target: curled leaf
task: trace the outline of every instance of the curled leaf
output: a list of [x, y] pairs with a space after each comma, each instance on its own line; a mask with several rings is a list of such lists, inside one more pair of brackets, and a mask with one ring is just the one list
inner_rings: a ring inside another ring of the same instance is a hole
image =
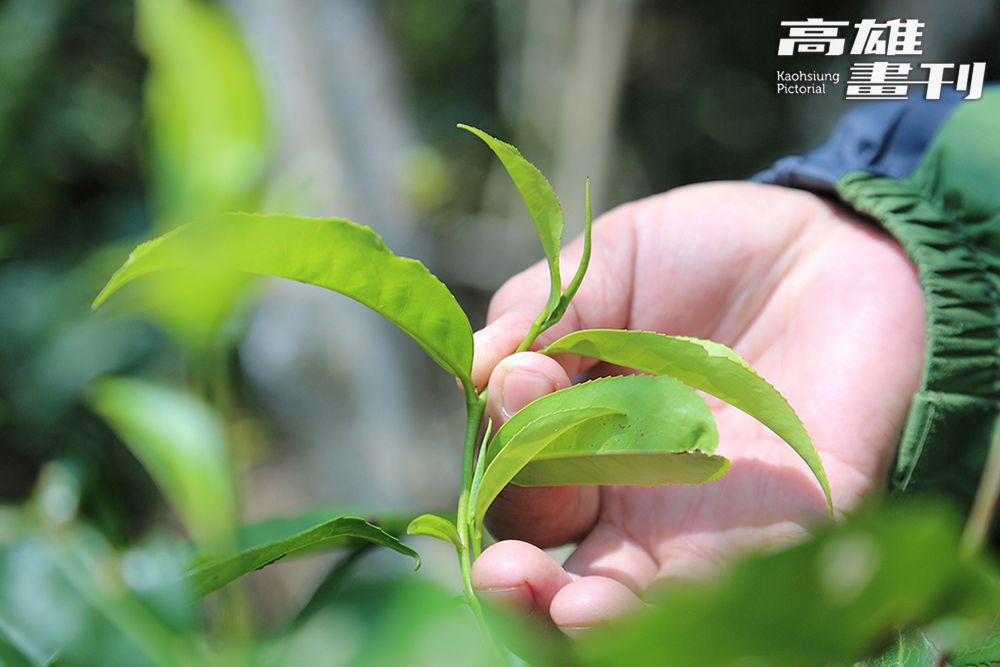
[[561, 293], [561, 282], [559, 270], [559, 257], [563, 224], [563, 213], [557, 198], [550, 184], [536, 167], [523, 158], [516, 148], [493, 137], [479, 129], [459, 124], [460, 128], [467, 130], [482, 139], [494, 152], [503, 164], [522, 197], [535, 226], [543, 247], [550, 274], [550, 296], [539, 320], [544, 320], [556, 309]]
[[424, 514], [412, 520], [407, 528], [407, 533], [411, 535], [424, 535], [434, 537], [443, 541], [449, 542], [459, 549], [461, 548], [461, 542], [456, 528], [453, 523], [439, 516], [431, 514]]
[[589, 357], [645, 372], [669, 376], [721, 399], [757, 419], [789, 444], [806, 463], [821, 485], [832, 514], [832, 501], [826, 474], [816, 448], [799, 418], [783, 396], [733, 351], [723, 345], [705, 340], [638, 331], [606, 330], [585, 330], [572, 333], [554, 342], [541, 351], [546, 354], [572, 354]]
[[711, 456], [719, 439], [710, 410], [704, 400], [691, 389], [668, 377], [635, 376], [596, 379], [540, 398], [519, 411], [498, 430], [487, 451], [487, 465], [476, 499], [476, 515], [479, 526], [491, 502], [508, 482], [527, 486], [576, 484], [655, 485], [674, 483], [702, 483], [719, 478], [729, 466], [726, 458]]

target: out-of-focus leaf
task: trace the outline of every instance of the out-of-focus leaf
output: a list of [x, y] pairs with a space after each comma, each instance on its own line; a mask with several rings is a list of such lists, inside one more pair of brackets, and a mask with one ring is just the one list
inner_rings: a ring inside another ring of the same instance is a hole
[[350, 581], [349, 577], [356, 570], [356, 566], [361, 559], [377, 547], [371, 542], [362, 542], [334, 564], [314, 591], [308, 602], [300, 610], [291, 624], [291, 628], [299, 628], [308, 623], [312, 618], [337, 597], [345, 585]]
[[[201, 665], [201, 649], [192, 632], [175, 632], [134, 589], [136, 573], [123, 568], [119, 557], [96, 531], [84, 526], [76, 526], [53, 541], [51, 548], [53, 559], [64, 576], [82, 597], [123, 635], [136, 645], [151, 662], [162, 667]], [[170, 578], [172, 586], [189, 594], [189, 590], [182, 580], [180, 584], [175, 570]]]
[[227, 536], [232, 530], [235, 513], [235, 496], [231, 481], [225, 425], [213, 410], [189, 394], [170, 388], [135, 379], [107, 378], [96, 381], [87, 392], [88, 403], [112, 428], [146, 468], [194, 538], [200, 541]]
[[557, 198], [549, 183], [538, 169], [524, 159], [516, 148], [497, 139], [478, 129], [460, 124], [459, 127], [467, 130], [482, 139], [494, 152], [504, 165], [525, 203], [538, 233], [544, 250], [550, 273], [550, 296], [541, 316], [542, 321], [550, 315], [558, 304], [561, 292], [561, 281], [559, 269], [559, 257], [563, 224], [563, 213]]
[[336, 291], [359, 301], [395, 324], [412, 337], [437, 363], [456, 376], [471, 390], [470, 376], [473, 352], [472, 330], [467, 317], [449, 290], [418, 261], [394, 255], [372, 230], [341, 219], [305, 218], [287, 215], [226, 214], [205, 222], [186, 225], [138, 247], [94, 301], [95, 308], [124, 284], [145, 274], [165, 269], [211, 267], [218, 270], [241, 271], [292, 279]]
[[753, 557], [732, 566], [715, 582], [676, 587], [650, 602], [658, 606], [648, 617], [606, 635], [580, 653], [586, 665], [701, 667], [705, 665], [766, 664], [772, 667], [818, 667], [831, 664], [851, 664], [894, 639], [899, 628], [947, 616], [976, 617], [998, 609], [1000, 597], [996, 573], [982, 562], [962, 558], [958, 548], [961, 520], [956, 511], [926, 501], [902, 501], [857, 514], [844, 523], [828, 526], [817, 538], [778, 553]]
[[645, 372], [670, 376], [723, 400], [760, 421], [788, 443], [808, 465], [822, 487], [832, 512], [832, 503], [828, 481], [817, 451], [801, 421], [783, 396], [735, 353], [724, 345], [701, 339], [669, 336], [650, 332], [614, 330], [586, 330], [572, 333], [554, 342], [542, 351], [546, 354], [572, 354], [589, 357]]
[[420, 561], [418, 553], [381, 529], [359, 518], [349, 517], [337, 517], [305, 530], [262, 544], [244, 546], [240, 553], [214, 561], [200, 564], [190, 572], [188, 578], [197, 595], [202, 597], [232, 582], [248, 573], [259, 569], [287, 556], [296, 555], [342, 546], [351, 538], [359, 538], [394, 550], [402, 554], [413, 557], [419, 567]]
[[[110, 665], [184, 667], [202, 664], [194, 633], [196, 622], [191, 596], [180, 579], [182, 570], [172, 550], [150, 546], [119, 554], [94, 529], [75, 523], [57, 526], [58, 530], [46, 530], [25, 509], [0, 515], [0, 634], [33, 665], [72, 665], [76, 667], [99, 667]], [[0, 648], [0, 659], [9, 658]]]
[[40, 656], [37, 647], [26, 647], [28, 640], [22, 637], [15, 637], [10, 628], [6, 627], [0, 617], [0, 664], [4, 667], [45, 667], [52, 662]]
[[159, 228], [161, 232], [195, 216], [256, 207], [257, 190], [266, 167], [269, 151], [264, 99], [251, 58], [232, 19], [218, 5], [192, 0], [139, 0], [136, 5], [136, 40], [151, 62], [144, 91], [150, 138], [149, 160], [159, 207]]
[[407, 528], [407, 533], [411, 535], [422, 535], [434, 537], [443, 541], [449, 542], [458, 548], [462, 548], [460, 539], [456, 528], [453, 523], [439, 516], [431, 514], [424, 514], [414, 519]]
[[267, 663], [282, 667], [298, 667], [315, 663], [317, 655], [323, 657], [323, 664], [349, 665], [353, 667], [375, 667], [405, 665], [425, 665], [437, 667], [492, 667], [497, 664], [489, 653], [471, 610], [455, 598], [453, 591], [431, 580], [409, 577], [398, 579], [358, 577], [347, 583], [338, 596], [316, 611], [308, 621], [283, 640], [283, 651], [271, 651]]
[[487, 464], [476, 498], [476, 515], [479, 522], [495, 497], [509, 481], [521, 485], [599, 484], [654, 485], [673, 483], [703, 483], [720, 477], [728, 467], [727, 459], [710, 456], [717, 444], [718, 436], [710, 410], [702, 398], [692, 390], [672, 378], [634, 375], [599, 379], [574, 386], [540, 398], [516, 413], [498, 430], [486, 452]]

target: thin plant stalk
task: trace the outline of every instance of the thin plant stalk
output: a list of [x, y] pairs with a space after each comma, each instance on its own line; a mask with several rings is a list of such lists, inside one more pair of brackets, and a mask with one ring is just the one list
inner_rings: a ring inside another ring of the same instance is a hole
[[992, 526], [1000, 493], [1000, 427], [994, 427], [986, 463], [961, 540], [961, 551], [965, 557], [971, 557], [980, 552]]

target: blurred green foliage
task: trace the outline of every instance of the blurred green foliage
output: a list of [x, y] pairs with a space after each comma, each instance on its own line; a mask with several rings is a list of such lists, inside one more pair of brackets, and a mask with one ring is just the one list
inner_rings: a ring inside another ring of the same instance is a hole
[[99, 0], [11, 0], [0, 5], [0, 453], [5, 463], [0, 473], [0, 500], [23, 498], [32, 486], [42, 460], [62, 455], [75, 459], [85, 471], [83, 508], [101, 520], [107, 533], [122, 538], [140, 506], [147, 505], [151, 496], [145, 475], [131, 457], [79, 403], [80, 390], [96, 375], [151, 363], [163, 356], [162, 340], [154, 330], [139, 321], [92, 317], [86, 304], [118, 257], [101, 251], [109, 241], [143, 234], [149, 223], [138, 153], [144, 63], [133, 42], [133, 8], [131, 2]]

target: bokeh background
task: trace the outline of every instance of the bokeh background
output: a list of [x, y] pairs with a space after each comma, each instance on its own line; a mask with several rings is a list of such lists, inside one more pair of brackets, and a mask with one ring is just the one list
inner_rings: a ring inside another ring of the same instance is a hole
[[[491, 294], [507, 278], [542, 256], [520, 199], [490, 151], [455, 124], [471, 124], [514, 144], [549, 177], [564, 206], [567, 237], [582, 230], [584, 181], [589, 177], [595, 214], [630, 200], [698, 181], [745, 178], [780, 156], [803, 151], [820, 142], [848, 105], [843, 94], [851, 57], [776, 56], [782, 21], [819, 17], [834, 20], [917, 18], [925, 22], [922, 62], [985, 62], [988, 79], [1000, 75], [1000, 12], [993, 0], [802, 2], [603, 0], [229, 0], [219, 5], [230, 17], [255, 69], [260, 99], [229, 115], [263, 128], [259, 135], [232, 133], [231, 173], [253, 180], [253, 199], [218, 200], [263, 211], [345, 217], [375, 229], [396, 253], [419, 258], [453, 290], [479, 329]], [[459, 483], [464, 404], [454, 384], [412, 341], [360, 306], [340, 296], [289, 282], [256, 282], [240, 308], [201, 342], [205, 357], [191, 357], [190, 337], [119, 300], [92, 314], [89, 303], [133, 247], [184, 216], [184, 196], [170, 177], [171, 134], [152, 131], [151, 118], [183, 103], [183, 95], [145, 96], [155, 39], [137, 47], [135, 6], [129, 0], [3, 0], [0, 4], [0, 503], [17, 503], [29, 497], [48, 461], [70, 463], [81, 481], [80, 512], [120, 545], [175, 523], [145, 469], [81, 398], [90, 382], [104, 375], [133, 375], [186, 387], [221, 375], [239, 463], [241, 515], [249, 520], [318, 505], [352, 505], [374, 512], [402, 507], [433, 510], [453, 505]], [[840, 71], [842, 83], [823, 95], [777, 95], [774, 82], [777, 69]], [[207, 61], [192, 61], [173, 83], [196, 82]], [[194, 93], [208, 117], [223, 105], [207, 90]], [[207, 134], [198, 141], [221, 144], [229, 135]]]

